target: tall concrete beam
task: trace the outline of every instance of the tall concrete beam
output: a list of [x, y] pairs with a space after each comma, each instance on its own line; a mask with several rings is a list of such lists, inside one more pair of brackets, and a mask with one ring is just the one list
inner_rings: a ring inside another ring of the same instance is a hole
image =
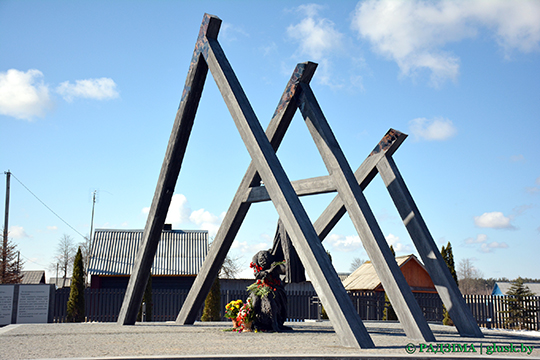
[[330, 318], [335, 330], [344, 346], [371, 348], [374, 344], [353, 306], [351, 301], [320, 242], [311, 222], [281, 165], [257, 118], [219, 44], [216, 40], [209, 39], [208, 66], [224, 99], [256, 168], [264, 183], [281, 219], [290, 233], [292, 241], [307, 272]]
[[[381, 140], [370, 154], [359, 167], [355, 172], [356, 179], [359, 184], [362, 191], [368, 186], [378, 173], [376, 166], [379, 161], [386, 155], [391, 156], [400, 146], [406, 138], [407, 135], [391, 128]], [[347, 212], [341, 197], [337, 195], [319, 217], [314, 224], [316, 230], [322, 242], [343, 216]]]
[[[196, 319], [199, 308], [203, 304], [213, 282], [218, 273], [240, 227], [250, 207], [251, 202], [246, 202], [245, 198], [250, 189], [265, 188], [259, 185], [261, 179], [252, 160], [242, 180], [216, 235], [211, 248], [180, 311], [176, 321], [179, 324], [193, 324]], [[297, 65], [283, 93], [266, 131], [266, 135], [274, 151], [278, 149], [297, 109], [294, 99], [299, 83], [309, 83], [318, 65], [309, 62]]]
[[311, 134], [340, 196], [344, 201], [345, 207], [356, 229], [380, 280], [408, 337], [428, 342], [435, 341], [434, 336], [395, 259], [350, 167], [309, 86], [302, 83], [301, 87], [302, 91], [299, 97], [299, 107]]
[[450, 316], [461, 336], [482, 338], [483, 335], [451, 274], [436, 245], [427, 226], [424, 221], [392, 157], [386, 155], [376, 166], [404, 223], [435, 286]]
[[176, 116], [154, 195], [141, 242], [136, 256], [135, 261], [118, 319], [118, 323], [124, 325], [134, 325], [143, 296], [155, 255], [180, 170], [207, 74], [208, 68], [203, 56], [207, 49], [206, 36], [217, 36], [222, 21], [205, 13], [201, 27]]

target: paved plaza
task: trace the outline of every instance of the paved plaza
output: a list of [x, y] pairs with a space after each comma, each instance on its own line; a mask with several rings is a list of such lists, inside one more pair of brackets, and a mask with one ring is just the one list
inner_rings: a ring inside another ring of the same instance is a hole
[[329, 321], [285, 323], [295, 330], [289, 333], [238, 333], [225, 330], [230, 327], [231, 322], [198, 322], [191, 326], [179, 326], [172, 323], [138, 323], [134, 326], [120, 326], [114, 323], [47, 324], [9, 325], [0, 329], [0, 359], [193, 359], [243, 358], [278, 359], [298, 358], [309, 359], [371, 359], [375, 358], [392, 359], [411, 359], [419, 357], [444, 358], [484, 357], [506, 359], [540, 359], [540, 332], [517, 332], [483, 329], [484, 339], [460, 337], [455, 328], [436, 324], [429, 324], [438, 342], [424, 345], [421, 341], [409, 340], [398, 322], [365, 321], [366, 327], [376, 345], [376, 349], [350, 349], [342, 346]]

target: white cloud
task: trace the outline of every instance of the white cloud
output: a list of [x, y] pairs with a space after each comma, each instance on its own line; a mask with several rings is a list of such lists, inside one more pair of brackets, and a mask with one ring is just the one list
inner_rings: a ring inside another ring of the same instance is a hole
[[[210, 238], [216, 235], [220, 225], [225, 215], [225, 212], [221, 213], [219, 216], [215, 215], [204, 209], [200, 209], [192, 212], [187, 199], [184, 194], [174, 194], [171, 200], [165, 223], [170, 224], [176, 229], [180, 226], [195, 225], [202, 230], [208, 230]], [[142, 214], [148, 215], [151, 207], [144, 207], [141, 211]]]
[[502, 212], [491, 212], [489, 213], [485, 213], [480, 216], [475, 216], [474, 219], [475, 226], [483, 228], [505, 229], [514, 229], [514, 226], [510, 223], [511, 219], [509, 217], [505, 217]]
[[120, 95], [116, 90], [116, 84], [112, 79], [103, 77], [105, 78], [94, 79], [76, 80], [76, 84], [71, 84], [68, 80], [62, 83], [55, 89], [65, 100], [70, 102], [77, 97], [94, 99], [99, 100], [104, 100], [116, 98]]
[[259, 48], [261, 52], [265, 57], [270, 55], [274, 53], [277, 53], [278, 47], [276, 43], [272, 41], [270, 44], [261, 46]]
[[385, 236], [387, 243], [393, 247], [396, 254], [396, 256], [398, 252], [410, 252], [410, 246], [408, 245], [404, 245], [404, 244], [400, 242], [400, 238], [390, 233], [386, 236]]
[[225, 213], [222, 213], [219, 217], [203, 209], [199, 209], [191, 213], [188, 219], [193, 223], [197, 225], [202, 229], [209, 231], [209, 236], [213, 237], [216, 235], [220, 225]]
[[249, 254], [247, 255], [251, 256], [255, 255], [258, 251], [264, 250], [268, 250], [271, 246], [271, 243], [264, 241], [255, 244], [251, 244], [246, 241], [240, 241], [235, 239], [231, 247], [231, 249], [233, 249], [243, 254]]
[[517, 155], [510, 156], [510, 161], [513, 162], [524, 162], [525, 160], [524, 156], [521, 154]]
[[480, 251], [487, 253], [493, 252], [494, 249], [501, 248], [508, 248], [508, 245], [504, 242], [499, 243], [499, 242], [494, 241], [494, 242], [487, 243], [483, 243], [482, 242]]
[[171, 201], [165, 222], [174, 226], [176, 226], [189, 221], [191, 210], [188, 203], [187, 198], [182, 194], [174, 194]]
[[409, 132], [418, 140], [439, 141], [446, 140], [454, 136], [458, 132], [451, 120], [443, 118], [435, 118], [431, 119], [421, 118], [417, 118], [409, 121]]
[[[343, 86], [333, 73], [332, 69], [333, 65], [331, 59], [344, 48], [344, 35], [337, 30], [334, 23], [328, 19], [319, 16], [319, 12], [325, 8], [323, 6], [315, 4], [297, 6], [296, 11], [303, 15], [303, 19], [297, 25], [290, 25], [287, 29], [287, 35], [299, 45], [298, 55], [307, 56], [309, 60], [318, 62], [319, 65], [318, 70], [317, 80], [324, 84], [334, 88], [339, 88]], [[362, 77], [356, 77], [354, 81], [359, 82]]]
[[26, 233], [25, 229], [21, 226], [13, 226], [9, 229], [8, 238], [11, 237], [14, 239], [19, 239], [32, 237]]
[[540, 177], [538, 177], [535, 181], [536, 186], [526, 187], [525, 186], [525, 191], [530, 194], [535, 194], [539, 192], [540, 192]]
[[39, 79], [44, 76], [39, 70], [31, 69], [26, 72], [11, 69], [6, 72], [0, 72], [0, 114], [6, 115], [20, 119], [30, 120], [34, 117], [40, 117], [44, 116], [46, 111], [52, 107], [52, 102], [49, 96], [49, 88]]
[[54, 231], [58, 230], [58, 227], [56, 226], [47, 226], [47, 230], [50, 231]]
[[487, 240], [487, 235], [483, 234], [478, 234], [476, 238], [467, 238], [465, 241], [466, 244], [470, 244], [485, 243]]
[[348, 251], [353, 251], [363, 247], [362, 243], [358, 235], [347, 235], [347, 236], [335, 234], [330, 234], [325, 242], [331, 245], [334, 250], [339, 251], [347, 252]]
[[290, 25], [287, 29], [287, 35], [299, 43], [301, 53], [307, 55], [313, 60], [318, 61], [327, 56], [333, 51], [341, 47], [343, 35], [335, 29], [335, 24], [331, 21], [327, 19], [319, 17], [318, 12], [324, 7], [314, 4], [298, 6], [297, 10], [305, 15], [301, 22], [295, 25]]
[[353, 16], [352, 27], [361, 37], [370, 41], [375, 52], [396, 61], [403, 75], [414, 75], [418, 70], [427, 69], [431, 74], [431, 83], [436, 86], [448, 79], [455, 80], [459, 73], [459, 58], [443, 50], [446, 44], [475, 37], [481, 29], [486, 28], [493, 32], [495, 39], [508, 55], [514, 49], [525, 53], [538, 50], [540, 39], [540, 1], [476, 0], [450, 0], [431, 2], [416, 0], [399, 1], [393, 0], [369, 0], [358, 3]]
[[220, 29], [220, 39], [224, 41], [235, 41], [239, 40], [238, 37], [239, 34], [241, 38], [244, 38], [249, 37], [249, 33], [248, 33], [241, 28], [237, 26], [230, 23], [224, 22], [223, 22]]
[[527, 204], [523, 205], [517, 206], [516, 207], [512, 209], [512, 211], [514, 215], [511, 215], [511, 217], [520, 216], [528, 210], [531, 209], [535, 208], [535, 205], [531, 204]]

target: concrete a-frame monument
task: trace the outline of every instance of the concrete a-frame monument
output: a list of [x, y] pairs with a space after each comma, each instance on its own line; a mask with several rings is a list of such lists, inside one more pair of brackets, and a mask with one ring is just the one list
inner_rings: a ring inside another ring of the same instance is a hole
[[[354, 174], [351, 169], [321, 110], [309, 84], [317, 65], [311, 62], [298, 64], [288, 83], [266, 132], [262, 128], [242, 88], [217, 39], [221, 20], [205, 13], [202, 23], [146, 225], [117, 323], [125, 325], [134, 324], [175, 187], [208, 71], [212, 74], [250, 155], [252, 160], [221, 225], [208, 255], [177, 318], [177, 324], [192, 324], [219, 270], [252, 203], [271, 200], [277, 211], [343, 345], [350, 347], [373, 348], [374, 344], [336, 273], [321, 243], [342, 216], [348, 212], [403, 327], [408, 337], [428, 342], [435, 339], [409, 287], [394, 258], [362, 191], [379, 172], [451, 317], [462, 336], [482, 337], [482, 333], [450, 274], [391, 156], [407, 136], [391, 129]], [[325, 176], [292, 182], [288, 178], [276, 156], [276, 152], [297, 109], [301, 112], [329, 173]], [[298, 197], [329, 192], [339, 192], [314, 225], [310, 220]]]

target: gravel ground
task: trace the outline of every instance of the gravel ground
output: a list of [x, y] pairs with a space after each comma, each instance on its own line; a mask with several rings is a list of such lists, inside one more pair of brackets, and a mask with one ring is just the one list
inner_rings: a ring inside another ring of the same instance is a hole
[[[486, 346], [496, 345], [535, 346], [531, 354], [513, 354], [505, 353], [493, 355], [490, 357], [540, 359], [540, 337], [538, 333], [510, 332], [482, 329], [486, 338], [480, 339], [460, 337], [455, 328], [440, 325], [430, 324], [437, 339], [437, 344], [473, 344], [477, 352], [467, 354], [420, 352], [420, 341], [412, 341], [406, 337], [399, 323], [366, 321], [365, 325], [375, 344], [376, 349], [354, 349], [343, 347], [330, 322], [322, 322], [286, 323], [295, 330], [288, 333], [238, 333], [230, 331], [222, 331], [230, 328], [230, 322], [195, 323], [191, 326], [178, 326], [173, 323], [139, 323], [134, 326], [120, 326], [113, 323], [45, 324], [11, 325], [0, 328], [0, 359], [102, 358], [216, 358], [220, 357], [231, 358], [241, 356], [253, 358], [259, 355], [265, 358], [279, 357], [284, 358], [302, 357], [307, 358], [370, 358], [374, 356], [382, 358], [414, 358], [405, 351], [405, 346], [409, 343], [416, 345], [415, 355], [453, 357], [461, 355], [485, 356]], [[484, 354], [479, 354], [481, 345]]]

